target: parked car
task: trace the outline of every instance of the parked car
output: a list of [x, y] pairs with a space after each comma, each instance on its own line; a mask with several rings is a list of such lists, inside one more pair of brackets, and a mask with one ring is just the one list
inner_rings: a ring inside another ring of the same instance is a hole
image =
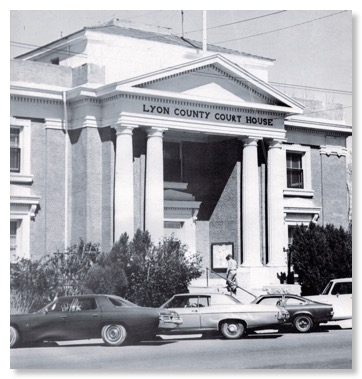
[[183, 322], [177, 330], [170, 331], [166, 334], [197, 334], [215, 331], [220, 332], [226, 339], [236, 339], [241, 338], [246, 335], [247, 331], [254, 329], [266, 328], [284, 323], [289, 317], [288, 313], [282, 306], [270, 305], [244, 304], [232, 296], [227, 294], [217, 293], [189, 293], [175, 295], [160, 307], [177, 312], [181, 317]]
[[23, 342], [81, 340], [85, 339], [102, 338], [107, 345], [116, 346], [122, 345], [126, 340], [139, 340], [153, 337], [162, 332], [171, 328], [176, 328], [183, 322], [176, 312], [164, 309], [140, 307], [120, 297], [111, 295], [83, 295], [79, 296], [72, 296], [60, 297], [35, 313], [10, 315], [10, 344], [11, 348]]
[[251, 303], [265, 305], [283, 305], [290, 315], [287, 325], [292, 326], [297, 331], [303, 333], [309, 332], [314, 328], [318, 327], [319, 323], [324, 323], [331, 321], [334, 313], [332, 305], [316, 302], [296, 295], [288, 294], [273, 294], [269, 295], [262, 295], [257, 298]]
[[326, 286], [320, 295], [306, 296], [307, 298], [315, 301], [332, 304], [334, 311], [333, 321], [338, 321], [352, 319], [352, 278], [341, 278], [337, 279], [332, 279]]

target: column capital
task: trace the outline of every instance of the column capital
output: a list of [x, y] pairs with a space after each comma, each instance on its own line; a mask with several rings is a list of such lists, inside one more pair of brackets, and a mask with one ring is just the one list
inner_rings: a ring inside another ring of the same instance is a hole
[[150, 137], [158, 137], [163, 138], [163, 135], [167, 128], [156, 127], [152, 127], [148, 129], [147, 130], [147, 136]]
[[133, 125], [129, 125], [121, 123], [111, 126], [116, 130], [116, 135], [122, 135], [127, 134], [132, 135], [134, 127]]
[[269, 149], [282, 149], [283, 145], [283, 142], [286, 140], [278, 139], [273, 139], [268, 141], [268, 145]]
[[244, 147], [253, 146], [257, 146], [258, 141], [262, 138], [250, 137], [243, 137], [245, 138], [241, 138], [241, 140], [243, 144]]

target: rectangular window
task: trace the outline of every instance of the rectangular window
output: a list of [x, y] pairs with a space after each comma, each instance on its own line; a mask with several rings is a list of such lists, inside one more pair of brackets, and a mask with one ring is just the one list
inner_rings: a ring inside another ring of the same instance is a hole
[[164, 221], [164, 228], [169, 229], [182, 229], [184, 224], [184, 222], [174, 221]]
[[164, 142], [163, 146], [164, 148], [164, 181], [169, 182], [182, 182], [182, 175], [181, 148], [181, 144], [177, 142]]
[[303, 177], [303, 171], [302, 162], [303, 154], [298, 152], [287, 152], [286, 156], [287, 162], [287, 188], [293, 188], [302, 189], [304, 188]]
[[21, 164], [21, 159], [20, 138], [20, 129], [16, 128], [11, 128], [10, 133], [10, 171], [13, 172], [20, 172], [21, 167], [20, 162]]
[[17, 257], [17, 238], [18, 222], [16, 221], [10, 221], [10, 259], [11, 261], [15, 261]]

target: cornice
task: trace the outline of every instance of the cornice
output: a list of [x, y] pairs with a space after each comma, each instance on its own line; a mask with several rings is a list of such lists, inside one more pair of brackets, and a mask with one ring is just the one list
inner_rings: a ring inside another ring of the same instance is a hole
[[352, 135], [352, 126], [337, 122], [333, 120], [330, 121], [314, 119], [286, 119], [285, 124], [286, 130], [296, 130], [300, 131], [302, 129], [307, 132], [313, 133], [314, 132], [324, 132], [328, 131], [328, 133], [338, 133], [339, 135], [346, 134]]
[[39, 104], [56, 105], [61, 105], [63, 104], [62, 100], [53, 99], [36, 97], [31, 97], [28, 95], [11, 95], [10, 98], [11, 101], [15, 101], [22, 102]]

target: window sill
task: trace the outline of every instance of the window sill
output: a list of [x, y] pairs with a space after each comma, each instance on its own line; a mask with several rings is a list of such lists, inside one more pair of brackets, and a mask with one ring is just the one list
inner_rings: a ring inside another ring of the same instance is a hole
[[15, 173], [10, 173], [10, 183], [15, 183], [28, 184], [32, 184], [33, 182], [33, 175], [27, 175]]
[[313, 190], [299, 189], [284, 189], [283, 191], [283, 195], [286, 197], [307, 197], [311, 198], [314, 197], [314, 192]]

